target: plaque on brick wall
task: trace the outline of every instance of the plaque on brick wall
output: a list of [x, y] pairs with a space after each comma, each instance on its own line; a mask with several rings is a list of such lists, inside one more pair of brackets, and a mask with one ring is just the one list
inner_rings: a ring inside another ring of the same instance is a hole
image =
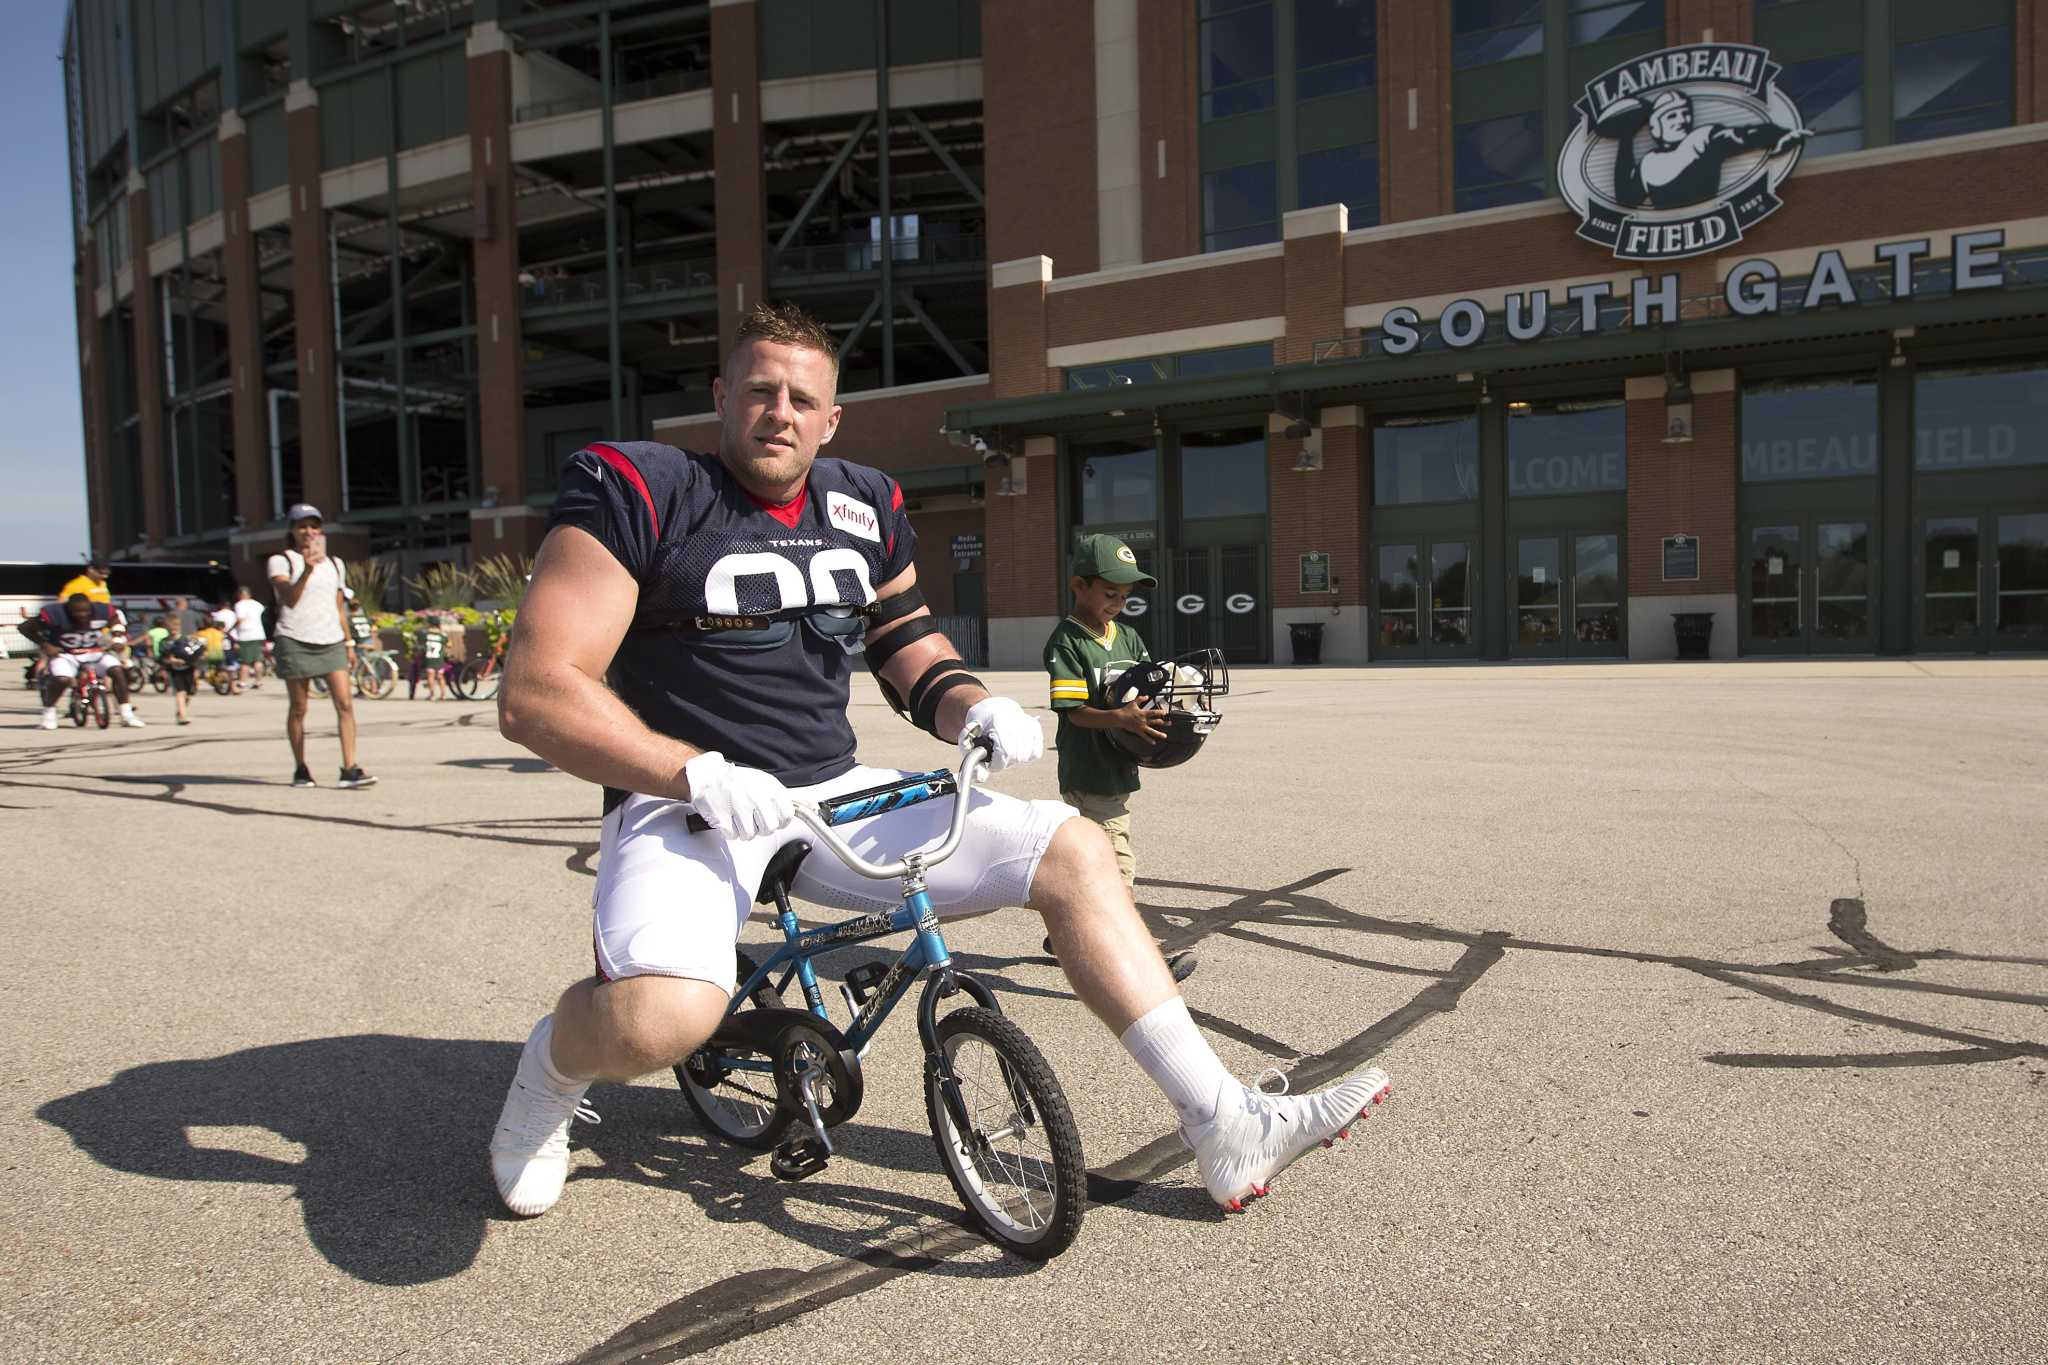
[[1330, 567], [1332, 563], [1327, 555], [1319, 551], [1311, 551], [1300, 556], [1300, 593], [1327, 593], [1332, 591]]
[[1681, 534], [1662, 538], [1662, 576], [1664, 581], [1694, 581], [1700, 578], [1699, 543], [1697, 537]]

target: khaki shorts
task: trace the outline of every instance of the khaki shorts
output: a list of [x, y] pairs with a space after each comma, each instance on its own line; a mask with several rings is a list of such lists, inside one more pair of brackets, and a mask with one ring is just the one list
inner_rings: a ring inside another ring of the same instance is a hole
[[1061, 791], [1061, 799], [1074, 807], [1085, 817], [1101, 826], [1109, 835], [1126, 888], [1133, 889], [1135, 884], [1135, 860], [1129, 837], [1130, 817], [1127, 793], [1111, 794]]
[[342, 641], [327, 645], [311, 645], [279, 635], [274, 642], [275, 671], [278, 677], [288, 680], [322, 677], [335, 672], [345, 672], [348, 667], [347, 647]]

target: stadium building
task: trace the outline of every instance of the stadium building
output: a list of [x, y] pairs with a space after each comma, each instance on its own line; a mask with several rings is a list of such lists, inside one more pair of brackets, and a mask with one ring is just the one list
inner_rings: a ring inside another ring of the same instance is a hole
[[226, 551], [252, 582], [292, 500], [321, 505], [341, 553], [422, 565], [535, 546], [564, 456], [603, 436], [712, 444], [709, 382], [739, 314], [763, 296], [801, 301], [842, 336], [843, 427], [830, 452], [890, 469], [915, 507], [921, 578], [938, 611], [986, 625], [980, 648], [996, 666], [1031, 666], [1065, 602], [1064, 546], [1086, 531], [1120, 534], [1161, 582], [1129, 618], [1157, 652], [1219, 645], [1235, 661], [1373, 661], [2048, 650], [2048, 0], [660, 0], [73, 0], [65, 37], [88, 489], [95, 542], [144, 557]]

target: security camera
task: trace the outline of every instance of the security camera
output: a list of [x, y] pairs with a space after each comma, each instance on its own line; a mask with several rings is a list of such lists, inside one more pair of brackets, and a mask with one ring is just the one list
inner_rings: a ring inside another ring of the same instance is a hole
[[975, 452], [985, 458], [990, 454], [990, 448], [983, 438], [977, 435], [971, 438], [970, 443]]
[[1297, 440], [1305, 439], [1314, 432], [1315, 428], [1307, 419], [1296, 419], [1284, 429], [1283, 436], [1288, 439]]
[[1129, 375], [1118, 373], [1112, 375], [1110, 381], [1111, 386], [1128, 386], [1132, 385], [1134, 381]]

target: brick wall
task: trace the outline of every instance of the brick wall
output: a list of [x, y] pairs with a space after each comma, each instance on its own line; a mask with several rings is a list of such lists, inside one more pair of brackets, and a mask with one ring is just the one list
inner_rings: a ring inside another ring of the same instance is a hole
[[111, 465], [111, 421], [108, 403], [106, 363], [101, 346], [103, 331], [96, 305], [98, 252], [90, 232], [80, 239], [75, 275], [77, 332], [83, 403], [83, 435], [89, 526], [92, 547], [110, 555], [116, 547], [113, 540], [110, 481]]
[[258, 525], [271, 517], [272, 495], [269, 487], [268, 426], [260, 337], [261, 323], [253, 233], [248, 230], [246, 208], [250, 172], [247, 134], [239, 132], [220, 141], [219, 164], [224, 233], [222, 259], [226, 290], [225, 300], [231, 386], [231, 424], [235, 489], [235, 512], [246, 525]]
[[1057, 614], [1065, 609], [1065, 584], [1061, 552], [1057, 540], [1057, 488], [1055, 443], [1047, 437], [1028, 442], [1026, 495], [985, 498], [985, 562], [987, 609], [990, 618]]
[[764, 186], [760, 105], [758, 7], [752, 3], [717, 6], [710, 13], [713, 81], [713, 157], [718, 172], [715, 208], [717, 237], [718, 331], [722, 339], [735, 335], [742, 312], [741, 297], [749, 308], [765, 291]]
[[1047, 392], [1057, 388], [1057, 375], [1046, 366], [1049, 298], [1041, 282], [1036, 280], [990, 289], [990, 329], [991, 397], [1011, 397]]
[[[1272, 433], [1268, 443], [1271, 606], [1278, 608], [1359, 604], [1364, 598], [1364, 527], [1360, 516], [1363, 428], [1353, 425], [1322, 430], [1323, 470], [1297, 473], [1293, 468], [1304, 443]], [[1300, 593], [1300, 555], [1317, 550], [1328, 556], [1339, 585], [1337, 595]]]
[[2015, 7], [2015, 116], [2016, 122], [2025, 123], [2048, 118], [2048, 0], [2016, 0]]
[[[1140, 166], [1144, 261], [1167, 260], [1198, 253], [1201, 247], [1198, 58], [1196, 8], [1182, 0], [1139, 0]], [[1165, 144], [1162, 175], [1159, 146]]]
[[134, 283], [132, 295], [135, 389], [139, 419], [137, 431], [141, 465], [145, 538], [150, 546], [160, 546], [169, 531], [171, 519], [164, 433], [164, 362], [162, 350], [162, 318], [155, 281], [149, 275], [147, 246], [150, 236], [150, 194], [138, 177], [132, 177], [127, 201], [130, 217], [131, 266]]
[[[1684, 444], [1664, 445], [1665, 411], [1659, 379], [1638, 388], [1660, 390], [1655, 396], [1632, 396], [1627, 404], [1627, 455], [1628, 593], [1632, 598], [1734, 593], [1737, 587], [1737, 394], [1732, 370], [1694, 374], [1694, 441]], [[1665, 584], [1662, 579], [1662, 537], [1682, 533], [1700, 538], [1700, 580]]]
[[1294, 235], [1284, 242], [1283, 291], [1286, 334], [1275, 346], [1276, 360], [1283, 365], [1311, 361], [1316, 340], [1339, 336], [1344, 332], [1343, 263], [1342, 231], [1345, 217], [1343, 204], [1303, 211], [1288, 215], [1286, 227]]
[[[475, 203], [488, 206], [482, 216], [492, 229], [487, 238], [480, 232], [472, 245], [478, 387], [483, 394], [513, 396], [522, 393], [523, 349], [518, 277], [520, 261], [514, 174], [510, 157], [511, 55], [499, 50], [472, 56], [467, 63], [471, 192]], [[495, 486], [502, 503], [515, 503], [525, 496], [524, 424], [523, 403], [515, 401], [489, 401], [478, 404], [478, 433], [482, 485], [478, 493]], [[498, 539], [495, 529], [487, 532], [494, 546]], [[497, 547], [481, 553], [504, 552]]]
[[[1679, 268], [1688, 281], [1713, 285], [1717, 262], [1845, 240], [1910, 233], [2048, 214], [2048, 183], [2042, 177], [2043, 144], [2034, 143], [1818, 175], [1795, 174], [1782, 192], [1786, 207], [1754, 229], [1733, 251], [1688, 262]], [[1353, 244], [1345, 253], [1345, 299], [1357, 304], [1423, 297], [1551, 279], [1622, 272], [1630, 268], [1603, 249], [1575, 237], [1572, 218], [1563, 209], [1505, 221]], [[1242, 307], [1237, 316], [1257, 316], [1252, 307]]]
[[1749, 42], [1753, 31], [1753, 0], [1672, 0], [1667, 6], [1667, 42], [1674, 45], [1703, 42], [1705, 32], [1711, 29], [1714, 42]]
[[[1451, 114], [1450, 0], [1380, 0], [1380, 137], [1383, 221], [1390, 223], [1434, 216], [1451, 210], [1450, 126]], [[1415, 90], [1416, 126], [1410, 130], [1408, 119], [1409, 90]]]
[[1094, 8], [1092, 0], [987, 0], [983, 7], [983, 107], [987, 133], [985, 155], [989, 261], [1000, 262], [1038, 254], [1051, 256], [1060, 275], [1088, 273], [1098, 268], [1097, 133], [1094, 63]]
[[[1282, 258], [1276, 255], [1199, 270], [1179, 271], [1094, 287], [1048, 293], [1045, 299], [1049, 344], [1053, 346], [1279, 315], [1285, 312], [1285, 270]], [[999, 320], [992, 316], [991, 331], [996, 346], [1004, 344]]]
[[302, 479], [305, 500], [338, 518], [341, 506], [338, 411], [335, 386], [334, 319], [330, 289], [325, 215], [322, 201], [319, 108], [310, 103], [286, 113], [293, 299]]
[[[981, 535], [984, 531], [984, 513], [982, 508], [962, 508], [945, 511], [912, 511], [911, 519], [918, 541], [915, 563], [918, 581], [931, 611], [937, 615], [951, 614], [955, 611], [954, 582], [957, 561], [952, 553], [953, 536], [964, 534]], [[982, 561], [976, 560], [973, 572], [982, 569]]]

